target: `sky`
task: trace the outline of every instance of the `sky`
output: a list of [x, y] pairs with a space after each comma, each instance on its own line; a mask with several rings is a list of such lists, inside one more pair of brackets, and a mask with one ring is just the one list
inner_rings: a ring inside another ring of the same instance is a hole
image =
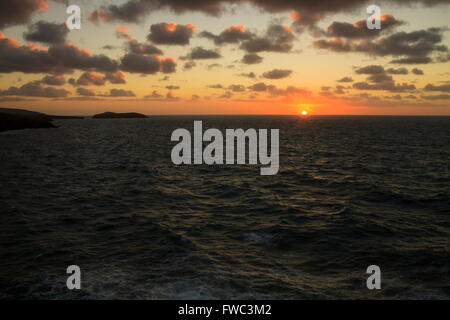
[[[113, 1], [13, 0], [0, 2], [0, 108], [19, 108], [58, 115], [90, 115], [106, 111], [121, 112], [139, 112], [150, 115], [195, 114], [273, 114], [294, 115], [306, 112], [311, 115], [450, 115], [450, 30], [448, 26], [450, 0], [395, 0], [391, 1], [335, 0], [122, 0]], [[81, 30], [69, 30], [66, 25], [68, 5], [78, 5], [81, 10]], [[368, 5], [378, 5], [381, 10], [381, 30], [367, 29]]]

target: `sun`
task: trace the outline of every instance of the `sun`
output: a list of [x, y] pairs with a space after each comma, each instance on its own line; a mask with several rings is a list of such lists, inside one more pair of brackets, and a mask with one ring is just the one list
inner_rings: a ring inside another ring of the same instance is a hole
[[306, 116], [308, 115], [308, 111], [307, 110], [303, 110], [302, 112], [301, 110], [301, 115]]

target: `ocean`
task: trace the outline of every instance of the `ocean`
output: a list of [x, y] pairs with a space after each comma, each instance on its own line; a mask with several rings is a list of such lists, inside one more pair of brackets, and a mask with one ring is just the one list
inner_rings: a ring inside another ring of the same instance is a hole
[[[147, 119], [98, 120], [58, 120], [59, 129], [37, 129], [0, 133], [0, 248], [0, 298], [15, 299], [450, 299], [450, 117], [390, 117], [190, 116], [160, 116]], [[280, 170], [276, 176], [260, 176], [260, 165], [176, 166], [171, 162], [171, 134], [177, 127], [192, 130], [194, 120], [202, 120], [205, 128], [255, 128], [280, 129]], [[66, 267], [77, 264], [81, 269], [82, 289], [71, 291], [66, 288]], [[366, 268], [375, 264], [381, 268], [381, 290], [368, 290]]]

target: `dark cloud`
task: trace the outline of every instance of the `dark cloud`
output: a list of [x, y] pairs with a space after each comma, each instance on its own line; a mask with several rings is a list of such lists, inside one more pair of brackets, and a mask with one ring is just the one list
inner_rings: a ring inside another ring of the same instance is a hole
[[376, 74], [372, 74], [367, 77], [367, 80], [374, 83], [383, 83], [389, 81], [393, 81], [393, 77], [385, 73], [378, 73]]
[[109, 97], [135, 97], [136, 95], [131, 90], [117, 89], [110, 89], [109, 94], [103, 94], [98, 96]]
[[109, 73], [105, 74], [105, 80], [108, 81], [113, 84], [125, 84], [126, 82], [125, 75], [121, 72], [120, 71], [113, 73]]
[[166, 95], [166, 100], [170, 100], [175, 101], [179, 100], [180, 98], [175, 96], [170, 90]]
[[224, 87], [220, 84], [216, 84], [214, 85], [209, 85], [208, 88], [218, 89], [222, 89]]
[[402, 24], [402, 22], [396, 19], [394, 16], [386, 14], [381, 15], [381, 29], [376, 29], [372, 30], [367, 28], [367, 19], [362, 19], [354, 23], [338, 22], [333, 22], [327, 29], [323, 34], [328, 37], [345, 38], [355, 39], [362, 38], [374, 38], [379, 36], [381, 32], [385, 32], [390, 30], [395, 26]]
[[391, 63], [398, 64], [427, 64], [432, 62], [432, 59], [429, 57], [409, 57], [411, 58], [406, 58], [396, 59], [392, 60]]
[[264, 73], [263, 74], [262, 76], [267, 79], [281, 79], [289, 77], [292, 73], [292, 70], [275, 69]]
[[376, 83], [358, 82], [353, 84], [353, 88], [355, 89], [362, 90], [383, 90], [393, 92], [406, 92], [413, 91], [416, 89], [415, 85], [411, 84], [404, 83], [402, 84], [397, 84], [393, 81], [383, 81], [385, 82]]
[[333, 38], [329, 40], [318, 40], [314, 42], [316, 47], [337, 52], [359, 52], [368, 54], [374, 56], [393, 56], [398, 58], [391, 61], [392, 63], [403, 64], [413, 64], [428, 63], [432, 61], [430, 54], [442, 52], [447, 52], [448, 48], [442, 44], [444, 29], [436, 28], [429, 28], [429, 29], [410, 32], [401, 32], [371, 40], [351, 40], [343, 38]]
[[386, 68], [386, 73], [390, 74], [401, 75], [407, 75], [409, 73], [407, 69], [405, 68], [397, 68], [399, 69], [392, 68], [388, 68], [387, 70]]
[[263, 57], [262, 57], [255, 53], [252, 53], [244, 55], [243, 60], [242, 58], [242, 63], [247, 64], [258, 64], [263, 62]]
[[424, 88], [425, 91], [430, 91], [445, 92], [450, 93], [450, 84], [439, 85], [427, 84]]
[[254, 79], [256, 78], [256, 74], [253, 72], [249, 72], [251, 73], [242, 73], [239, 75], [245, 77], [249, 78]]
[[184, 63], [184, 68], [185, 70], [189, 70], [195, 67], [196, 65], [195, 61], [188, 61]]
[[95, 92], [89, 89], [83, 88], [84, 87], [80, 87], [78, 88], [77, 89], [77, 94], [81, 96], [87, 97], [91, 97], [96, 96]]
[[424, 96], [422, 96], [423, 99], [430, 100], [450, 100], [450, 95], [446, 94], [442, 94], [440, 95]]
[[28, 41], [35, 42], [39, 42], [47, 44], [56, 44], [65, 42], [69, 30], [65, 24], [52, 23], [44, 21], [40, 21], [36, 23], [28, 26], [28, 31], [23, 34], [24, 39]]
[[44, 0], [21, 0], [7, 1], [3, 0], [5, 1], [0, 1], [0, 29], [11, 26], [21, 24], [27, 23], [30, 19], [32, 14], [39, 11], [45, 11], [48, 7], [48, 3]]
[[55, 64], [54, 68], [58, 69], [59, 66], [69, 69], [90, 70], [95, 70], [103, 72], [115, 72], [118, 66], [117, 62], [104, 55], [91, 55], [88, 51], [80, 49], [70, 43], [52, 45], [48, 50], [48, 54]]
[[223, 94], [224, 95], [219, 96], [219, 99], [231, 99], [233, 97], [233, 93], [229, 91], [228, 91]]
[[9, 89], [0, 92], [0, 96], [19, 96], [36, 97], [55, 98], [66, 97], [71, 92], [64, 89], [59, 89], [51, 87], [43, 87], [39, 81], [34, 81], [26, 84], [20, 87], [10, 87]]
[[280, 25], [272, 24], [274, 25], [270, 25], [264, 36], [256, 36], [249, 40], [242, 42], [240, 48], [250, 53], [255, 53], [267, 51], [268, 52], [289, 52], [292, 50], [295, 37], [290, 29]]
[[[265, 92], [267, 91], [269, 86], [262, 82], [254, 84], [253, 85], [248, 87], [251, 91], [260, 92]], [[274, 87], [273, 85], [272, 87]]]
[[250, 32], [245, 30], [245, 26], [239, 25], [237, 26], [232, 26], [222, 31], [219, 35], [215, 35], [207, 31], [203, 31], [199, 36], [213, 40], [216, 45], [231, 44], [235, 44], [245, 40], [250, 40], [255, 36]]
[[170, 85], [165, 87], [167, 88], [165, 89], [172, 90], [178, 90], [181, 88], [178, 86]]
[[145, 43], [141, 43], [134, 39], [130, 39], [130, 40], [126, 42], [130, 52], [138, 54], [141, 54], [146, 55], [144, 54], [153, 55], [162, 55], [163, 51], [151, 44]]
[[194, 60], [213, 59], [217, 59], [222, 57], [220, 53], [215, 50], [203, 49], [205, 48], [199, 47], [195, 47], [197, 48], [193, 48], [191, 52], [187, 55], [183, 57], [180, 58], [183, 60]]
[[159, 72], [168, 73], [175, 72], [176, 64], [171, 58], [167, 58], [161, 59], [155, 56], [140, 55], [133, 53], [127, 53], [121, 60], [120, 69], [124, 71], [133, 73], [150, 74], [155, 74]]
[[424, 73], [421, 69], [415, 68], [411, 70], [411, 72], [416, 75], [424, 75]]
[[[156, 11], [162, 9], [170, 9], [176, 13], [191, 12], [201, 12], [212, 15], [218, 15], [229, 7], [230, 4], [251, 4], [269, 13], [277, 13], [291, 11], [295, 11], [301, 13], [297, 23], [301, 25], [314, 24], [326, 14], [343, 12], [345, 13], [354, 8], [366, 6], [372, 2], [369, 0], [323, 0], [319, 1], [315, 0], [197, 0], [193, 1], [183, 0], [131, 0], [121, 5], [110, 5], [102, 8], [91, 15], [91, 19], [99, 21], [104, 20], [109, 21], [118, 20], [132, 22], [142, 21], [143, 17], [150, 12]], [[429, 6], [443, 4], [448, 4], [448, 0], [393, 0], [392, 3], [403, 5], [423, 4]]]
[[239, 85], [231, 85], [227, 88], [233, 92], [243, 92], [247, 89], [242, 85], [238, 84]]
[[97, 86], [101, 86], [105, 85], [106, 81], [103, 75], [93, 72], [84, 72], [75, 82], [71, 81], [73, 85], [88, 86], [93, 85]]
[[150, 29], [150, 33], [148, 36], [149, 40], [156, 44], [175, 45], [188, 45], [195, 29], [195, 27], [190, 24], [186, 25], [182, 25], [174, 23], [161, 23], [152, 25]]
[[206, 65], [206, 69], [210, 71], [216, 68], [218, 68], [222, 67], [222, 65], [217, 63], [212, 63], [214, 64], [211, 64], [207, 66]]
[[272, 85], [268, 85], [262, 82], [260, 82], [248, 87], [251, 91], [258, 92], [265, 92], [274, 97], [283, 96], [287, 97], [288, 96], [297, 95], [308, 96], [312, 95], [310, 91], [302, 88], [298, 88], [293, 86], [289, 86], [284, 89], [276, 87], [277, 86]]
[[164, 96], [162, 95], [157, 91], [155, 89], [151, 94], [144, 97], [144, 98], [149, 99], [160, 99]]
[[350, 77], [344, 77], [336, 81], [342, 83], [346, 83], [353, 82], [353, 79]]
[[384, 73], [385, 71], [383, 67], [379, 65], [371, 65], [367, 66], [355, 69], [355, 73], [358, 74], [377, 74]]
[[59, 86], [64, 85], [66, 82], [65, 78], [63, 76], [53, 75], [48, 75], [41, 79], [41, 83], [48, 85]]

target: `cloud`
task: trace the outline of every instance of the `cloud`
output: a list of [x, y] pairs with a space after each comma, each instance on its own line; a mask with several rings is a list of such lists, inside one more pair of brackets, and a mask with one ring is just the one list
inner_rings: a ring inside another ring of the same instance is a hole
[[42, 78], [40, 82], [47, 85], [60, 86], [65, 84], [66, 82], [65, 78], [63, 76], [53, 75], [48, 75], [43, 78]]
[[233, 93], [229, 91], [228, 91], [223, 94], [224, 95], [219, 96], [219, 99], [231, 99], [233, 97]]
[[405, 68], [397, 68], [399, 69], [392, 68], [388, 68], [387, 70], [386, 68], [386, 73], [390, 74], [401, 75], [407, 75], [409, 73], [407, 69]]
[[415, 68], [411, 70], [411, 72], [416, 75], [424, 75], [424, 73], [421, 69]]
[[241, 62], [245, 64], [258, 64], [263, 62], [263, 57], [262, 57], [255, 53], [245, 54]]
[[37, 12], [47, 10], [48, 6], [47, 2], [44, 0], [15, 0], [13, 1], [1, 1], [0, 8], [0, 29], [11, 26], [27, 23], [30, 19], [33, 14]]
[[242, 85], [238, 84], [239, 85], [231, 85], [227, 88], [230, 90], [234, 92], [243, 92], [247, 89]]
[[289, 77], [292, 73], [292, 70], [275, 69], [264, 73], [263, 72], [263, 77], [267, 79], [281, 79]]
[[193, 48], [189, 54], [185, 56], [180, 58], [180, 59], [185, 60], [195, 60], [214, 59], [218, 59], [222, 57], [220, 53], [215, 50], [203, 49], [205, 48], [199, 47], [195, 47], [197, 48]]
[[136, 96], [133, 91], [129, 90], [119, 89], [110, 89], [109, 94], [102, 94], [98, 96], [109, 97], [134, 97]]
[[178, 86], [170, 85], [165, 87], [167, 88], [165, 89], [172, 90], [178, 90], [181, 88]]
[[430, 91], [445, 92], [450, 93], [450, 84], [439, 85], [427, 84], [424, 88], [425, 91]]
[[[178, 0], [130, 0], [120, 5], [110, 5], [102, 8], [96, 11], [91, 15], [91, 19], [98, 21], [115, 21], [140, 22], [148, 13], [164, 9], [169, 9], [177, 13], [192, 12], [200, 12], [211, 15], [218, 15], [227, 10], [229, 4], [251, 4], [266, 12], [275, 13], [294, 11], [302, 13], [298, 23], [300, 25], [314, 24], [326, 14], [333, 13], [347, 12], [351, 9], [367, 6], [372, 3], [368, 0], [347, 0], [343, 1], [329, 0], [324, 0], [320, 1], [314, 0], [198, 0], [194, 1]], [[428, 6], [443, 4], [448, 4], [448, 0], [393, 0], [392, 2], [396, 4], [403, 5], [422, 4]]]
[[156, 44], [175, 45], [188, 45], [196, 27], [190, 24], [184, 25], [173, 23], [161, 23], [152, 25], [150, 29], [150, 33], [148, 36], [149, 40]]
[[135, 39], [130, 36], [131, 32], [126, 26], [120, 26], [115, 29], [116, 36], [121, 39], [124, 39], [124, 42], [129, 52], [130, 52], [142, 55], [162, 55], [164, 52], [152, 44], [148, 43], [140, 43]]
[[106, 81], [108, 81], [113, 84], [125, 84], [126, 82], [125, 76], [122, 72], [118, 71], [114, 73], [106, 73], [104, 77]]
[[334, 38], [327, 40], [321, 39], [314, 42], [315, 47], [336, 52], [359, 52], [368, 54], [372, 56], [390, 56], [399, 57], [391, 61], [391, 63], [402, 64], [419, 64], [430, 63], [432, 60], [430, 56], [434, 53], [447, 52], [449, 48], [442, 44], [444, 29], [438, 28], [429, 28], [429, 29], [410, 32], [400, 32], [375, 39], [365, 40], [351, 40], [343, 38]]
[[240, 48], [250, 53], [267, 52], [289, 52], [292, 50], [295, 37], [291, 30], [283, 26], [275, 24], [271, 24], [263, 36], [256, 36], [249, 40], [242, 42]]
[[180, 98], [175, 96], [170, 90], [166, 95], [166, 100], [179, 100]]
[[385, 72], [384, 67], [383, 67], [379, 65], [368, 65], [370, 66], [360, 67], [362, 68], [357, 68], [355, 71], [356, 74], [378, 74], [383, 73]]
[[131, 30], [124, 26], [120, 26], [115, 29], [116, 36], [119, 38], [124, 38], [126, 39], [130, 37]]
[[394, 81], [390, 80], [391, 81], [385, 81], [378, 83], [372, 83], [372, 84], [365, 82], [358, 82], [353, 84], [353, 88], [355, 89], [362, 90], [383, 90], [393, 92], [408, 92], [413, 91], [416, 89], [415, 85], [411, 84], [404, 83], [400, 84], [396, 84]]
[[104, 55], [93, 55], [86, 50], [82, 50], [67, 41], [67, 43], [50, 46], [48, 50], [48, 56], [54, 64], [51, 69], [55, 69], [58, 70], [58, 67], [63, 67], [68, 69], [91, 70], [95, 70], [103, 72], [115, 72], [118, 66], [117, 62]]
[[[267, 91], [269, 86], [262, 82], [260, 82], [255, 84], [254, 84], [248, 87], [251, 91], [259, 92], [263, 92]], [[273, 85], [272, 87], [274, 87]]]
[[52, 23], [44, 21], [40, 21], [36, 23], [28, 26], [28, 31], [23, 34], [24, 39], [28, 41], [35, 42], [39, 42], [47, 44], [53, 44], [64, 43], [69, 32], [69, 30], [65, 24]]
[[219, 84], [215, 84], [213, 85], [209, 85], [208, 88], [217, 89], [222, 89], [224, 88], [223, 85]]
[[216, 45], [231, 44], [235, 44], [245, 40], [250, 40], [255, 36], [250, 32], [245, 30], [245, 27], [242, 25], [238, 25], [236, 26], [232, 26], [222, 31], [219, 35], [215, 35], [207, 31], [203, 31], [199, 36], [213, 40]]
[[87, 97], [91, 97], [96, 96], [95, 92], [89, 89], [81, 87], [77, 88], [77, 94], [81, 96]]
[[450, 100], [450, 95], [446, 94], [442, 94], [440, 95], [424, 96], [422, 96], [423, 99], [430, 100]]
[[381, 17], [381, 29], [376, 29], [372, 30], [367, 28], [367, 19], [361, 19], [354, 23], [338, 22], [333, 22], [327, 29], [323, 34], [328, 37], [345, 38], [355, 39], [368, 38], [373, 38], [378, 37], [380, 33], [388, 31], [394, 27], [402, 24], [402, 22], [398, 20], [393, 16], [388, 14], [382, 14]]
[[87, 86], [93, 85], [97, 86], [101, 86], [105, 85], [106, 81], [104, 76], [100, 74], [93, 72], [84, 72], [76, 81], [72, 81], [70, 82], [74, 85]]
[[127, 53], [121, 60], [120, 69], [124, 71], [133, 73], [150, 74], [155, 74], [159, 72], [168, 73], [175, 72], [176, 67], [176, 63], [171, 58], [167, 58], [161, 59], [156, 56], [151, 56], [141, 55], [133, 53]]
[[185, 70], [189, 70], [195, 67], [196, 65], [195, 61], [188, 61], [184, 63], [184, 68]]
[[144, 98], [149, 99], [159, 99], [163, 97], [158, 91], [154, 90], [151, 94], [144, 97]]
[[51, 87], [43, 87], [39, 81], [34, 81], [26, 84], [20, 87], [10, 87], [9, 89], [0, 92], [0, 96], [19, 96], [38, 97], [53, 98], [66, 97], [71, 92], [64, 89], [59, 89]]
[[350, 77], [344, 77], [336, 81], [342, 83], [346, 83], [353, 82], [353, 79]]
[[206, 69], [210, 71], [216, 68], [218, 68], [222, 67], [222, 65], [217, 63], [212, 63], [214, 64], [210, 64], [206, 66]]
[[147, 55], [145, 54], [152, 55], [162, 55], [163, 51], [151, 44], [145, 43], [141, 43], [134, 39], [129, 39], [126, 43], [130, 52], [138, 54]]
[[256, 74], [253, 72], [249, 72], [251, 73], [242, 73], [239, 75], [245, 77], [249, 78], [254, 79], [256, 78]]
[[288, 96], [309, 96], [312, 94], [309, 90], [292, 86], [289, 86], [284, 89], [276, 87], [277, 86], [272, 85], [268, 85], [262, 82], [260, 82], [248, 87], [249, 90], [256, 92], [266, 92], [270, 95], [274, 97], [283, 96], [287, 97]]

